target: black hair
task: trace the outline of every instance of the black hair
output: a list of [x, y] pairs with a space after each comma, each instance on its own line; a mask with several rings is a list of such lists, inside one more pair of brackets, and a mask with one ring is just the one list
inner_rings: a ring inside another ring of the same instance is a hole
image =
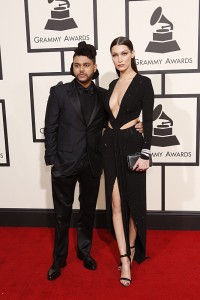
[[[120, 36], [113, 40], [110, 46], [110, 52], [112, 51], [112, 47], [116, 45], [124, 45], [128, 47], [131, 52], [134, 51], [133, 45], [131, 41], [126, 37], [124, 37]], [[131, 66], [133, 70], [137, 73], [138, 73], [137, 64], [136, 66], [135, 55], [131, 60]], [[119, 77], [120, 73], [119, 70], [116, 69], [116, 71]]]
[[[92, 60], [95, 65], [96, 62], [96, 57], [97, 53], [96, 49], [93, 45], [89, 44], [85, 44], [87, 43], [85, 41], [81, 41], [83, 42], [78, 43], [78, 46], [79, 47], [75, 48], [73, 58], [76, 56], [85, 56]], [[96, 79], [99, 75], [99, 73], [97, 69], [96, 72], [94, 74], [92, 79]], [[72, 62], [70, 69], [70, 71], [71, 75], [75, 76], [73, 70], [73, 64]]]

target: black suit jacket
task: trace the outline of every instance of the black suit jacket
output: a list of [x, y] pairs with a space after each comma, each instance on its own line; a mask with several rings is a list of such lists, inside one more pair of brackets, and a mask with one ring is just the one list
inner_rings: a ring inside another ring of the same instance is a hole
[[105, 118], [104, 101], [106, 90], [102, 88], [95, 86], [95, 106], [88, 124], [86, 125], [82, 115], [79, 97], [74, 79], [72, 82], [55, 86], [51, 88], [46, 110], [44, 135], [45, 133], [45, 159], [46, 165], [54, 165], [52, 172], [56, 177], [64, 174], [69, 176], [72, 175], [80, 159], [84, 149], [87, 149], [90, 165], [94, 176], [96, 177], [100, 175], [102, 171], [102, 159], [101, 144], [102, 130], [105, 125]]

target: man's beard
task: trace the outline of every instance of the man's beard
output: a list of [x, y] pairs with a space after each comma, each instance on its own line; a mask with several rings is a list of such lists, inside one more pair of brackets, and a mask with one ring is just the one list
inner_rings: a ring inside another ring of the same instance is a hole
[[76, 79], [81, 83], [87, 83], [91, 81], [93, 77], [94, 73], [88, 76], [86, 75], [87, 76], [83, 78], [79, 78], [79, 75], [81, 74], [77, 74]]

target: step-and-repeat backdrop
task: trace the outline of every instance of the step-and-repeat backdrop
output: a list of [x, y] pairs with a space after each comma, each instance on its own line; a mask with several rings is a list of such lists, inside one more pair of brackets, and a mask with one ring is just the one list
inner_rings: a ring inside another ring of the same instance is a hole
[[[175, 0], [171, 1], [159, 0], [146, 1], [110, 0], [106, 1], [88, 0], [83, 1], [79, 0], [19, 0], [15, 1], [1, 1], [0, 8], [0, 179], [0, 208], [37, 208], [41, 209], [52, 208], [50, 177], [50, 167], [46, 167], [44, 163], [44, 116], [50, 87], [60, 82], [68, 82], [73, 79], [69, 72], [74, 49], [81, 40], [94, 45], [98, 48], [97, 62], [100, 76], [96, 84], [108, 89], [109, 82], [116, 77], [109, 51], [110, 42], [118, 36], [125, 35], [131, 39], [134, 45], [137, 65], [140, 72], [151, 78], [155, 93], [155, 102], [153, 118], [153, 128], [152, 151], [154, 166], [148, 171], [147, 180], [147, 205], [149, 211], [159, 211], [164, 213], [169, 211], [188, 212], [200, 212], [199, 196], [200, 192], [199, 180], [200, 176], [199, 159], [199, 112], [200, 77], [199, 48], [199, 0]], [[102, 174], [100, 193], [98, 199], [97, 209], [105, 209], [104, 179]], [[75, 197], [74, 208], [78, 208], [78, 186]]]

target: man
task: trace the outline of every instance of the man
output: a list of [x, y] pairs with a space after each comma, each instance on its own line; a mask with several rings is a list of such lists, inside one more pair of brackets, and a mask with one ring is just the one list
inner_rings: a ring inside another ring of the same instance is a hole
[[79, 182], [80, 192], [79, 198], [80, 206], [79, 220], [77, 226], [77, 257], [83, 261], [84, 267], [90, 270], [96, 270], [96, 262], [90, 255], [95, 212], [102, 168], [101, 140], [102, 130], [106, 122], [104, 107], [103, 103], [105, 96], [106, 90], [95, 85], [92, 80], [98, 78], [98, 72], [96, 62], [96, 51], [95, 47], [84, 42], [80, 42], [74, 52], [73, 61], [71, 68], [71, 73], [76, 77], [72, 82], [55, 86], [50, 89], [50, 94], [47, 105], [44, 130], [45, 138], [45, 160], [47, 165], [52, 165], [52, 190], [56, 222], [55, 229], [55, 235], [53, 257], [53, 263], [50, 268], [47, 275], [48, 280], [53, 280], [59, 277], [61, 273], [61, 268], [65, 267], [68, 253], [68, 234], [74, 198], [74, 192], [77, 181]]

